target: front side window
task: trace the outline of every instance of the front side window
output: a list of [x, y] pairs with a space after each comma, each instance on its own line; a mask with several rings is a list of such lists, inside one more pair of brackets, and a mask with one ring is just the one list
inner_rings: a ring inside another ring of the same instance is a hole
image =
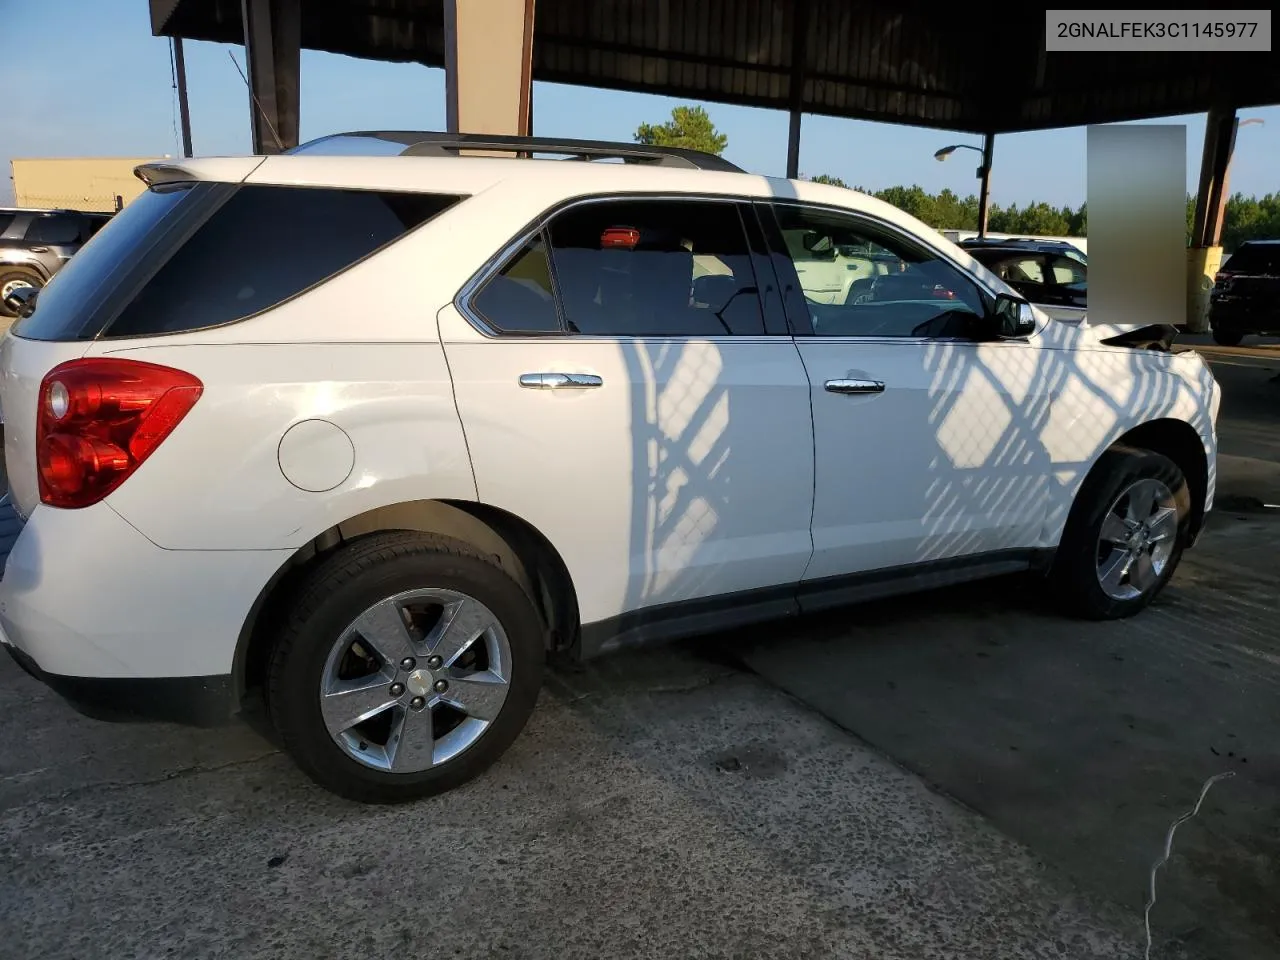
[[806, 312], [815, 336], [893, 338], [972, 337], [976, 319], [986, 314], [986, 305], [976, 284], [957, 268], [904, 237], [850, 215], [783, 204], [775, 207], [787, 258], [783, 258], [795, 274], [795, 283], [783, 282], [795, 291], [788, 299], [789, 310]]
[[[242, 185], [204, 221], [148, 280], [110, 326], [106, 334], [115, 337], [194, 331], [241, 320], [286, 301], [349, 267], [458, 202], [457, 196], [266, 185]], [[113, 234], [110, 227], [101, 232], [102, 238]]]
[[1085, 265], [1068, 256], [1054, 256], [1049, 259], [1049, 266], [1053, 285], [1082, 289], [1087, 285], [1087, 269]]

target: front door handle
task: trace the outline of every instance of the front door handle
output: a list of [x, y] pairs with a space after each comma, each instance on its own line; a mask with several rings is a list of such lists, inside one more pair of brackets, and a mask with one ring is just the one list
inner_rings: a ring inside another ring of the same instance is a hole
[[521, 387], [532, 389], [584, 389], [602, 387], [603, 381], [600, 376], [592, 374], [547, 372], [545, 373], [528, 373], [520, 375], [519, 382]]
[[826, 381], [825, 388], [828, 392], [843, 394], [874, 394], [883, 393], [886, 385], [882, 381], [859, 379], [834, 379]]

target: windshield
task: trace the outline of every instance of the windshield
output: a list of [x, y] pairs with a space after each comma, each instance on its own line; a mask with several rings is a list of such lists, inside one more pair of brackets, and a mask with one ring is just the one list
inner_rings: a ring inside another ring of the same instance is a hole
[[136, 265], [140, 254], [149, 246], [149, 242], [167, 228], [191, 196], [201, 192], [191, 183], [156, 186], [140, 195], [104, 226], [54, 276], [36, 298], [34, 313], [14, 324], [13, 333], [23, 338], [49, 341], [79, 339], [90, 326], [94, 315]]

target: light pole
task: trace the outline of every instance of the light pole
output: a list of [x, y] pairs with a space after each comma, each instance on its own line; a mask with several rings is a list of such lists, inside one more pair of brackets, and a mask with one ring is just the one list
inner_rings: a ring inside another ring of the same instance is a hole
[[945, 147], [935, 152], [934, 156], [939, 162], [944, 161], [958, 149], [969, 149], [979, 152], [982, 157], [981, 165], [977, 169], [976, 174], [980, 181], [978, 224], [979, 237], [985, 237], [987, 230], [989, 203], [990, 179], [994, 141], [994, 134], [985, 134], [982, 148], [968, 144], [957, 144]]

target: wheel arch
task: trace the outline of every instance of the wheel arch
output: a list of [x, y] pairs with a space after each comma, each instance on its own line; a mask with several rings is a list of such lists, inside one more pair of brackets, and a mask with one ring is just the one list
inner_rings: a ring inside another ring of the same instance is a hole
[[335, 524], [294, 552], [262, 589], [245, 619], [237, 641], [232, 670], [235, 702], [240, 705], [249, 694], [261, 687], [274, 639], [287, 616], [288, 602], [301, 581], [314, 565], [345, 544], [370, 534], [402, 530], [436, 534], [456, 538], [493, 557], [527, 592], [543, 618], [545, 644], [550, 653], [566, 652], [576, 645], [580, 625], [576, 593], [568, 570], [559, 552], [541, 532], [522, 518], [492, 505], [469, 501], [445, 500], [417, 500], [374, 508]]
[[1134, 447], [1149, 450], [1167, 457], [1177, 465], [1187, 482], [1191, 502], [1190, 535], [1192, 543], [1202, 528], [1206, 511], [1210, 479], [1208, 457], [1203, 439], [1191, 424], [1177, 418], [1161, 418], [1145, 422], [1123, 434], [1111, 445]]

